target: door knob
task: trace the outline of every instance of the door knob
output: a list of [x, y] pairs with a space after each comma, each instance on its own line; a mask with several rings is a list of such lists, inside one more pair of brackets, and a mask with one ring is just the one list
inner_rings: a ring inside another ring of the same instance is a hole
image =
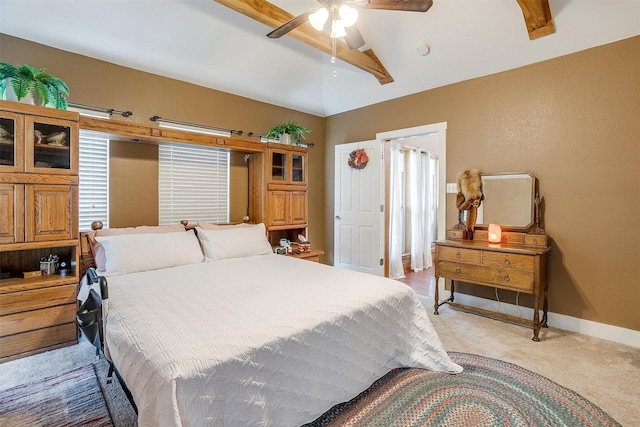
[[338, 215], [337, 216], [336, 214], [335, 219], [339, 221], [341, 220], [341, 217]]

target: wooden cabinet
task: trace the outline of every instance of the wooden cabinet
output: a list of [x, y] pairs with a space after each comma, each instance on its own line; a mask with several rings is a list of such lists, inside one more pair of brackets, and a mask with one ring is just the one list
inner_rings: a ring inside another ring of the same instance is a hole
[[[542, 326], [546, 326], [548, 301], [547, 284], [547, 254], [550, 248], [545, 245], [541, 246], [511, 243], [489, 243], [485, 241], [467, 240], [445, 240], [436, 242], [435, 257], [435, 274], [436, 280], [440, 277], [451, 279], [451, 295], [446, 301], [440, 301], [437, 285], [435, 292], [434, 313], [438, 314], [439, 307], [446, 303], [479, 313], [532, 325], [534, 333], [533, 341], [539, 341], [539, 331]], [[454, 302], [456, 281], [464, 282], [482, 286], [504, 289], [534, 295], [534, 312], [532, 321], [505, 314], [492, 312]], [[547, 241], [541, 235], [536, 241]], [[538, 313], [543, 310], [542, 320]], [[528, 240], [522, 237], [523, 242]]]
[[[0, 207], [0, 332], [0, 362], [17, 358], [77, 342], [77, 331], [75, 320], [77, 286], [79, 279], [77, 266], [79, 254], [78, 225], [78, 114], [70, 112], [0, 101]], [[65, 262], [65, 269], [56, 274], [24, 278], [23, 273], [40, 271], [40, 260], [50, 254], [57, 255], [60, 263]]]
[[302, 226], [306, 226], [307, 220], [307, 195], [306, 191], [269, 191], [267, 194], [268, 211], [267, 216], [268, 220], [267, 225], [268, 229], [274, 230], [278, 229], [295, 228]]
[[24, 138], [25, 134], [24, 129], [24, 115], [8, 111], [0, 111], [0, 172], [20, 172], [24, 171]]
[[25, 237], [24, 230], [25, 220], [24, 207], [24, 185], [20, 184], [0, 184], [0, 206], [2, 206], [0, 220], [0, 244], [23, 242]]
[[78, 239], [78, 185], [25, 185], [26, 201], [25, 207], [26, 217], [26, 240], [35, 242], [44, 241]]
[[269, 241], [275, 246], [282, 237], [293, 241], [297, 239], [298, 234], [307, 236], [308, 214], [307, 175], [307, 148], [273, 143], [268, 143], [265, 153], [253, 154], [250, 159], [250, 221], [264, 222], [267, 228]]
[[[27, 179], [20, 173], [41, 174], [46, 176], [65, 175], [78, 177], [78, 138], [79, 132], [78, 117], [76, 113], [15, 103], [0, 101], [0, 173], [11, 172], [18, 174], [13, 180]], [[36, 181], [44, 178], [31, 176], [31, 179]]]
[[64, 185], [0, 184], [0, 198], [3, 206], [0, 219], [0, 244], [76, 239], [78, 235], [77, 217], [76, 213], [78, 209], [78, 185]]
[[299, 185], [306, 186], [307, 180], [306, 167], [307, 153], [306, 148], [291, 146], [284, 146], [281, 144], [270, 144], [268, 148], [268, 157], [269, 161], [268, 174], [268, 180], [269, 184], [274, 184]]

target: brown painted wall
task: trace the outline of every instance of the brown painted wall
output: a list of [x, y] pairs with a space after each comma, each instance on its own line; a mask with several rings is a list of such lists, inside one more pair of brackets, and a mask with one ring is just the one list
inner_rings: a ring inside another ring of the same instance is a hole
[[230, 157], [230, 186], [229, 190], [230, 194], [229, 218], [230, 222], [242, 222], [242, 218], [248, 212], [248, 196], [249, 176], [247, 164], [244, 159], [244, 153], [232, 153]]
[[158, 147], [154, 145], [112, 140], [109, 147], [110, 151], [109, 172], [109, 206], [110, 210], [109, 227], [129, 227], [143, 225], [158, 224]]
[[[324, 190], [324, 119], [319, 117], [140, 71], [52, 48], [6, 35], [0, 34], [0, 61], [16, 64], [26, 63], [34, 66], [47, 68], [48, 72], [63, 79], [70, 87], [70, 102], [134, 112], [128, 120], [116, 115], [112, 119], [150, 124], [149, 118], [154, 115], [177, 120], [205, 124], [244, 131], [244, 137], [251, 131], [263, 135], [277, 122], [293, 120], [313, 131], [306, 140], [317, 145], [309, 151], [309, 232], [318, 247], [325, 247], [323, 212]], [[120, 142], [117, 149], [117, 159], [111, 158], [111, 226], [128, 226], [157, 223], [157, 185], [152, 189], [152, 182], [157, 179], [147, 157], [156, 147], [139, 148], [140, 144]], [[233, 156], [231, 167], [230, 221], [240, 221], [246, 211], [248, 180], [248, 170], [241, 156]], [[134, 193], [150, 203], [138, 204], [135, 210], [125, 201], [133, 198]], [[155, 192], [155, 203], [149, 193]]]
[[[538, 177], [545, 206], [545, 224], [552, 241], [549, 270], [550, 311], [640, 331], [640, 226], [636, 221], [640, 215], [640, 191], [635, 180], [640, 163], [640, 36], [509, 71], [455, 84], [348, 112], [327, 118], [325, 194], [326, 242], [332, 242], [334, 170], [333, 160], [334, 146], [339, 143], [375, 139], [375, 133], [447, 121], [447, 182], [454, 182], [458, 171], [474, 167], [487, 172], [508, 171], [530, 171]], [[447, 227], [454, 225], [457, 216], [453, 195], [447, 195]]]

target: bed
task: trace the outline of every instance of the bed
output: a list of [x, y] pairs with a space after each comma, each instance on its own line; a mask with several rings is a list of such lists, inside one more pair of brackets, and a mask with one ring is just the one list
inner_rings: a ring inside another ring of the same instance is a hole
[[141, 426], [221, 425], [226, 426], [298, 426], [312, 421], [336, 404], [353, 398], [390, 370], [399, 367], [414, 367], [456, 373], [463, 369], [451, 361], [444, 350], [418, 298], [408, 286], [392, 280], [274, 254], [264, 235], [264, 224], [223, 230], [197, 228], [197, 237], [194, 231], [95, 237], [104, 252], [106, 263], [101, 271], [107, 279], [109, 296], [104, 328], [105, 353], [130, 391], [138, 410], [138, 421]]

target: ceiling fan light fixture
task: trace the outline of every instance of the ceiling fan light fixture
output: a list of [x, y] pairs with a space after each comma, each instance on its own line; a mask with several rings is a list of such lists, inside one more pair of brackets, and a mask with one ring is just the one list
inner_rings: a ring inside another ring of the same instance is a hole
[[339, 8], [339, 15], [341, 20], [344, 27], [350, 27], [355, 24], [358, 18], [358, 10], [343, 3]]
[[308, 16], [309, 23], [318, 31], [322, 31], [324, 27], [329, 15], [329, 11], [323, 7]]
[[337, 19], [339, 20], [333, 20], [332, 23], [331, 31], [330, 36], [332, 38], [341, 38], [346, 37], [347, 34], [344, 25], [341, 20]]

